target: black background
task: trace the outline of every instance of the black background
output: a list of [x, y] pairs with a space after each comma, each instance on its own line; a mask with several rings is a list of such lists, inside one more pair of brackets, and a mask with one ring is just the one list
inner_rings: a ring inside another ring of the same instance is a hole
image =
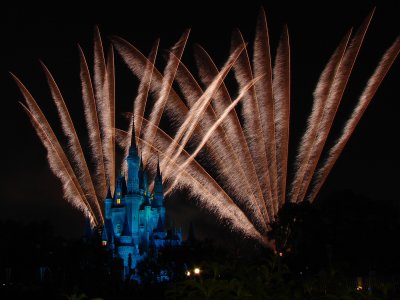
[[[18, 102], [23, 98], [8, 73], [13, 72], [25, 83], [48, 116], [52, 124], [57, 124], [57, 117], [38, 60], [43, 60], [53, 73], [62, 91], [81, 134], [85, 133], [80, 95], [78, 43], [83, 47], [90, 62], [92, 48], [93, 28], [96, 23], [100, 28], [105, 45], [110, 45], [106, 37], [114, 34], [125, 38], [147, 55], [156, 37], [161, 37], [161, 54], [176, 41], [186, 28], [192, 29], [184, 59], [192, 71], [196, 72], [191, 59], [193, 43], [204, 45], [220, 67], [228, 56], [232, 29], [236, 27], [242, 30], [246, 40], [252, 43], [258, 10], [262, 5], [267, 13], [273, 54], [283, 25], [288, 24], [291, 43], [292, 75], [292, 109], [290, 151], [292, 159], [312, 103], [312, 93], [321, 71], [342, 37], [351, 26], [358, 27], [375, 5], [376, 11], [352, 75], [333, 129], [333, 139], [339, 132], [344, 120], [348, 115], [383, 53], [399, 34], [400, 22], [400, 5], [398, 1], [362, 1], [362, 4], [319, 1], [318, 5], [308, 3], [294, 4], [288, 1], [270, 2], [233, 1], [229, 4], [215, 4], [203, 2], [163, 3], [120, 3], [114, 2], [103, 5], [98, 2], [80, 7], [55, 3], [48, 5], [37, 4], [28, 6], [19, 3], [3, 7], [3, 16], [0, 21], [2, 44], [0, 76], [1, 84], [1, 135], [2, 141], [0, 219], [36, 220], [47, 219], [53, 224], [57, 233], [67, 236], [79, 236], [82, 232], [83, 220], [82, 215], [63, 200], [59, 180], [51, 173], [46, 160], [46, 153]], [[397, 201], [399, 159], [398, 132], [400, 95], [399, 90], [400, 63], [398, 58], [387, 76], [322, 190], [322, 196], [337, 190], [349, 189], [379, 201]], [[198, 209], [189, 204], [190, 200], [171, 199], [169, 205], [179, 222], [186, 223], [191, 218], [204, 235], [215, 234], [217, 225], [206, 213], [197, 213]], [[131, 101], [135, 94], [137, 82], [117, 56], [117, 112], [121, 113], [131, 109]]]

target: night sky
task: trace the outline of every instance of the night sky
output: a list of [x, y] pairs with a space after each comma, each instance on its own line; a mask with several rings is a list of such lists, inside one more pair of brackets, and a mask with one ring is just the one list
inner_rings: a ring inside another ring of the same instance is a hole
[[[66, 236], [79, 236], [83, 231], [83, 219], [80, 212], [72, 208], [63, 198], [59, 182], [49, 169], [44, 148], [35, 133], [28, 119], [17, 102], [23, 99], [8, 72], [13, 72], [26, 84], [53, 124], [57, 124], [57, 118], [38, 59], [43, 60], [53, 73], [81, 133], [85, 134], [80, 94], [78, 44], [82, 46], [91, 63], [93, 28], [97, 23], [101, 31], [105, 45], [110, 45], [106, 37], [114, 34], [125, 38], [147, 55], [156, 37], [161, 37], [161, 55], [176, 41], [186, 28], [192, 29], [183, 60], [195, 74], [192, 58], [192, 44], [199, 43], [207, 49], [220, 67], [229, 54], [231, 31], [236, 27], [242, 30], [246, 40], [252, 43], [259, 8], [262, 4], [267, 12], [272, 49], [274, 54], [283, 24], [288, 23], [291, 43], [292, 77], [290, 166], [312, 102], [312, 93], [323, 67], [343, 36], [350, 27], [358, 27], [373, 7], [377, 8], [351, 77], [333, 128], [333, 137], [337, 136], [344, 120], [349, 114], [364, 86], [383, 53], [400, 33], [400, 1], [361, 1], [363, 5], [333, 2], [316, 6], [309, 4], [301, 5], [283, 1], [277, 3], [244, 1], [224, 8], [216, 8], [200, 2], [176, 5], [172, 4], [152, 4], [136, 6], [133, 1], [130, 8], [110, 2], [110, 7], [69, 7], [58, 4], [30, 7], [19, 5], [4, 7], [1, 22], [2, 51], [0, 72], [2, 93], [1, 102], [1, 116], [2, 140], [0, 220], [13, 219], [28, 221], [47, 219], [53, 224], [56, 232]], [[400, 114], [400, 59], [398, 58], [383, 83], [323, 188], [321, 196], [340, 190], [349, 189], [379, 201], [398, 200], [399, 144], [397, 140]], [[136, 91], [137, 81], [117, 55], [116, 61], [117, 85], [117, 120], [122, 119], [120, 113], [131, 109], [131, 103]], [[215, 231], [216, 224], [185, 201], [172, 199], [170, 205], [174, 215], [184, 215], [194, 221], [203, 233]]]

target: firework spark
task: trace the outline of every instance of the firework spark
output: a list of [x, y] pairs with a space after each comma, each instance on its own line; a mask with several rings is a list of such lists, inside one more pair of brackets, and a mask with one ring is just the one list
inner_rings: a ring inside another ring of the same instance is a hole
[[[200, 204], [236, 230], [267, 245], [272, 245], [266, 235], [284, 202], [313, 201], [381, 83], [400, 51], [399, 39], [387, 50], [361, 96], [340, 137], [328, 152], [328, 158], [316, 173], [317, 167], [347, 83], [372, 17], [373, 11], [351, 39], [351, 30], [344, 37], [323, 70], [314, 92], [314, 102], [294, 165], [295, 174], [288, 197], [287, 188], [290, 105], [290, 47], [288, 30], [285, 25], [272, 66], [268, 29], [265, 12], [261, 10], [257, 24], [252, 57], [241, 33], [235, 30], [232, 38], [231, 54], [220, 71], [202, 46], [195, 46], [195, 59], [198, 69], [199, 82], [181, 60], [191, 31], [186, 31], [168, 53], [164, 71], [160, 72], [156, 67], [159, 39], [155, 42], [148, 58], [127, 41], [119, 37], [111, 37], [112, 44], [132, 72], [140, 79], [140, 83], [127, 130], [115, 129], [115, 73], [113, 47], [105, 55], [99, 31], [95, 28], [93, 81], [83, 52], [80, 48], [82, 94], [92, 159], [95, 163], [93, 171], [88, 167], [70, 115], [61, 93], [48, 69], [43, 66], [69, 147], [66, 153], [43, 113], [24, 85], [14, 77], [27, 103], [22, 105], [47, 151], [50, 167], [63, 183], [65, 198], [87, 215], [94, 225], [102, 224], [103, 218], [100, 206], [105, 196], [107, 185], [113, 189], [115, 177], [115, 141], [127, 153], [133, 133], [148, 169], [153, 176], [159, 159], [167, 194], [184, 187]], [[228, 89], [225, 80], [230, 72], [234, 72], [237, 88]], [[169, 119], [169, 128], [165, 131], [160, 127], [162, 118]]]

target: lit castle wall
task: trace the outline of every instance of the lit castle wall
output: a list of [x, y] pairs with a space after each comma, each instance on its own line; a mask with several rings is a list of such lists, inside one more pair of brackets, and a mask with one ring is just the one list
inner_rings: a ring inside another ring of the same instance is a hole
[[153, 192], [150, 194], [148, 180], [148, 172], [143, 166], [142, 161], [138, 155], [138, 150], [133, 136], [127, 159], [127, 181], [121, 174], [117, 180], [113, 198], [109, 190], [105, 200], [105, 222], [102, 234], [102, 243], [112, 251], [114, 257], [120, 257], [123, 261], [125, 275], [129, 274], [130, 270], [135, 269], [137, 263], [147, 255], [150, 248], [156, 250], [167, 245], [176, 246], [181, 244], [182, 240], [182, 231], [174, 229], [167, 231], [165, 227], [166, 221], [166, 211], [163, 192], [162, 177], [159, 166], [155, 175]]

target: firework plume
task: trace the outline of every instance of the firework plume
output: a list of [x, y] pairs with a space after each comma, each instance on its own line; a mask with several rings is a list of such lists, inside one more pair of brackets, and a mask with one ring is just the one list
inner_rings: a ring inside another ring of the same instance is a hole
[[[43, 67], [68, 145], [66, 152], [34, 99], [22, 83], [14, 76], [27, 104], [22, 104], [47, 152], [50, 167], [63, 184], [65, 198], [89, 217], [94, 225], [100, 225], [104, 222], [101, 207], [108, 186], [113, 192], [115, 181], [115, 142], [127, 154], [133, 138], [140, 151], [143, 161], [150, 173], [154, 175], [159, 160], [167, 195], [177, 189], [187, 189], [189, 198], [197, 198], [199, 204], [207, 209], [233, 229], [268, 246], [267, 234], [280, 209], [285, 202], [314, 201], [318, 193], [381, 83], [400, 51], [400, 39], [396, 40], [383, 56], [361, 95], [359, 101], [345, 125], [339, 138], [327, 152], [327, 160], [320, 162], [334, 119], [373, 14], [369, 15], [352, 37], [352, 29], [343, 38], [327, 63], [316, 85], [313, 104], [294, 164], [294, 177], [291, 183], [287, 183], [290, 110], [290, 42], [288, 28], [284, 27], [274, 60], [271, 55], [266, 14], [261, 10], [258, 19], [252, 53], [248, 50], [246, 41], [237, 29], [232, 36], [231, 53], [220, 70], [203, 47], [196, 45], [194, 54], [198, 72], [194, 75], [181, 60], [189, 37], [189, 30], [185, 31], [179, 40], [167, 52], [164, 71], [157, 69], [158, 39], [147, 57], [122, 37], [111, 37], [112, 46], [105, 56], [99, 30], [95, 28], [93, 73], [91, 73], [83, 52], [79, 47], [83, 106], [88, 131], [90, 154], [94, 167], [89, 167], [66, 104], [50, 71]], [[115, 69], [113, 48], [117, 51], [128, 67], [140, 82], [129, 116], [130, 121], [127, 129], [115, 129]], [[229, 88], [225, 81], [231, 72], [236, 82], [236, 88]], [[169, 122], [168, 128], [162, 129], [163, 117]], [[120, 168], [125, 171], [124, 161]]]

